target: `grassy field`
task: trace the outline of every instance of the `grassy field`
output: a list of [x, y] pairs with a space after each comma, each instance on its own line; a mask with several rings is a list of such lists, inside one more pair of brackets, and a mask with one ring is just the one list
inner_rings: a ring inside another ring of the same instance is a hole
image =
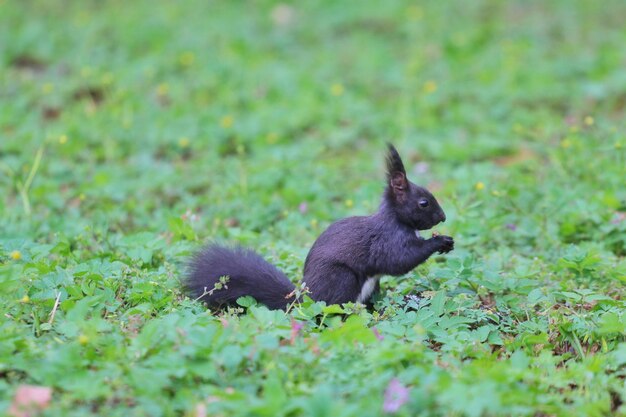
[[[626, 4], [622, 1], [458, 1], [304, 2], [291, 5], [262, 1], [119, 1], [3, 0], [0, 9], [0, 414], [7, 414], [20, 385], [50, 387], [51, 399], [42, 405], [44, 416], [381, 416], [626, 416], [626, 46]], [[403, 278], [383, 278], [383, 293], [373, 312], [359, 305], [331, 306], [306, 302], [286, 315], [243, 300], [241, 309], [214, 314], [180, 292], [187, 255], [212, 238], [253, 247], [298, 282], [309, 246], [332, 220], [376, 211], [383, 186], [385, 141], [392, 141], [404, 156], [411, 180], [434, 191], [449, 218], [437, 231], [455, 236], [457, 250], [444, 257], [436, 257]], [[406, 294], [420, 294], [421, 302], [405, 301]]]

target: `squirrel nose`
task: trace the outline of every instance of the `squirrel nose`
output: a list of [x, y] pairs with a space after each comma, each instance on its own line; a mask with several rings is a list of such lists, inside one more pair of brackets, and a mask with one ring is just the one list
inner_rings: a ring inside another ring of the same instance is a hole
[[446, 217], [445, 213], [442, 213], [441, 219], [440, 222], [444, 222], [446, 221]]

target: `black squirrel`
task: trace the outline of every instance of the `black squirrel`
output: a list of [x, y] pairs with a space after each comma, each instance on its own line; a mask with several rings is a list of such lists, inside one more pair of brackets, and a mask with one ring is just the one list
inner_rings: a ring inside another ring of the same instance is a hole
[[[379, 277], [383, 275], [399, 276], [407, 273], [426, 260], [433, 254], [450, 252], [454, 247], [454, 239], [448, 236], [436, 235], [429, 239], [421, 238], [419, 231], [426, 230], [446, 220], [445, 214], [434, 196], [427, 190], [409, 181], [402, 161], [396, 149], [389, 143], [387, 159], [387, 185], [378, 211], [370, 216], [358, 216], [342, 219], [330, 225], [317, 239], [309, 252], [305, 262], [303, 280], [313, 300], [334, 304], [353, 302], [368, 303], [373, 294], [379, 290]], [[189, 272], [184, 281], [185, 288], [190, 295], [205, 302], [212, 307], [234, 304], [239, 297], [250, 296], [271, 309], [285, 309], [296, 300], [295, 285], [279, 270], [250, 249], [209, 244], [192, 257], [189, 264]], [[220, 283], [220, 277], [228, 277], [224, 285]]]

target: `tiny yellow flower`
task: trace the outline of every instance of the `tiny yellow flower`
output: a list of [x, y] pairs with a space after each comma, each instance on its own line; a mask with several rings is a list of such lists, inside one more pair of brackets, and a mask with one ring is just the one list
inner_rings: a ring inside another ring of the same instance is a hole
[[102, 77], [102, 83], [105, 85], [110, 85], [113, 83], [114, 77], [112, 73], [110, 72], [106, 72]]
[[192, 65], [195, 61], [195, 56], [192, 52], [188, 51], [182, 53], [179, 58], [179, 61], [182, 66], [188, 67]]
[[166, 83], [162, 83], [157, 86], [157, 94], [161, 96], [162, 96], [166, 95], [169, 91], [169, 85]]
[[414, 21], [420, 20], [423, 18], [424, 14], [423, 10], [421, 7], [417, 6], [412, 6], [407, 9], [407, 14], [410, 20], [416, 20]]
[[339, 83], [336, 83], [332, 85], [330, 90], [332, 95], [335, 96], [342, 96], [345, 90], [343, 85]]
[[584, 124], [587, 126], [592, 126], [594, 123], [594, 118], [591, 116], [586, 116], [584, 119]]
[[75, 21], [77, 25], [82, 26], [86, 24], [90, 21], [90, 16], [87, 12], [83, 11], [80, 11], [76, 17]]
[[485, 184], [482, 182], [477, 182], [475, 185], [475, 189], [478, 191], [480, 191], [484, 189], [485, 188]]
[[497, 190], [493, 190], [491, 193], [492, 195], [497, 197], [502, 195], [502, 193], [501, 192]]
[[318, 225], [318, 220], [316, 219], [311, 219], [310, 223], [313, 228], [316, 228]]
[[616, 142], [614, 145], [615, 149], [621, 149], [623, 146], [621, 142]]
[[24, 295], [20, 300], [20, 302], [24, 303], [28, 303], [30, 300], [30, 299], [28, 295]]
[[431, 94], [438, 90], [438, 86], [436, 82], [432, 80], [429, 80], [424, 83], [423, 88], [424, 93], [429, 94]]
[[45, 83], [42, 87], [42, 91], [44, 94], [48, 94], [52, 92], [54, 89], [54, 85], [51, 83]]
[[78, 338], [78, 342], [82, 345], [86, 345], [89, 341], [89, 337], [83, 334], [81, 334]]
[[413, 330], [419, 335], [426, 335], [427, 333], [427, 332], [424, 327], [419, 324], [417, 324], [413, 326]]
[[182, 148], [185, 148], [189, 146], [190, 145], [190, 141], [189, 138], [185, 137], [181, 137], [178, 141], [178, 145]]
[[226, 115], [222, 117], [220, 121], [220, 126], [221, 124], [222, 128], [227, 129], [231, 128], [234, 124], [234, 117], [231, 115]]
[[353, 201], [351, 199], [347, 199], [345, 202], [346, 207], [350, 208], [353, 207]]
[[79, 199], [82, 201], [83, 201], [87, 198], [86, 197], [84, 193], [82, 193], [79, 195]]
[[14, 260], [20, 260], [22, 257], [21, 251], [15, 250], [10, 253], [10, 257]]
[[467, 36], [463, 33], [462, 32], [458, 32], [453, 34], [452, 39], [455, 44], [459, 46], [463, 46], [465, 45], [467, 40]]
[[273, 133], [269, 133], [266, 137], [266, 140], [268, 144], [275, 144], [278, 140], [278, 136], [277, 134], [272, 132]]
[[561, 142], [561, 144], [560, 144], [563, 149], [567, 149], [571, 147], [572, 145], [572, 141], [568, 138], [564, 138]]
[[64, 134], [60, 136], [58, 140], [61, 145], [67, 143], [68, 139], [67, 135]]

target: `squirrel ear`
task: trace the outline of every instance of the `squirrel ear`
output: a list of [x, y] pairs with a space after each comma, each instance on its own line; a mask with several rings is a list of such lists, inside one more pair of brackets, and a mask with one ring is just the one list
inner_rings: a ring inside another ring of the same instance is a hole
[[408, 181], [404, 172], [395, 172], [390, 175], [390, 186], [396, 194], [401, 193], [407, 190], [408, 186]]

